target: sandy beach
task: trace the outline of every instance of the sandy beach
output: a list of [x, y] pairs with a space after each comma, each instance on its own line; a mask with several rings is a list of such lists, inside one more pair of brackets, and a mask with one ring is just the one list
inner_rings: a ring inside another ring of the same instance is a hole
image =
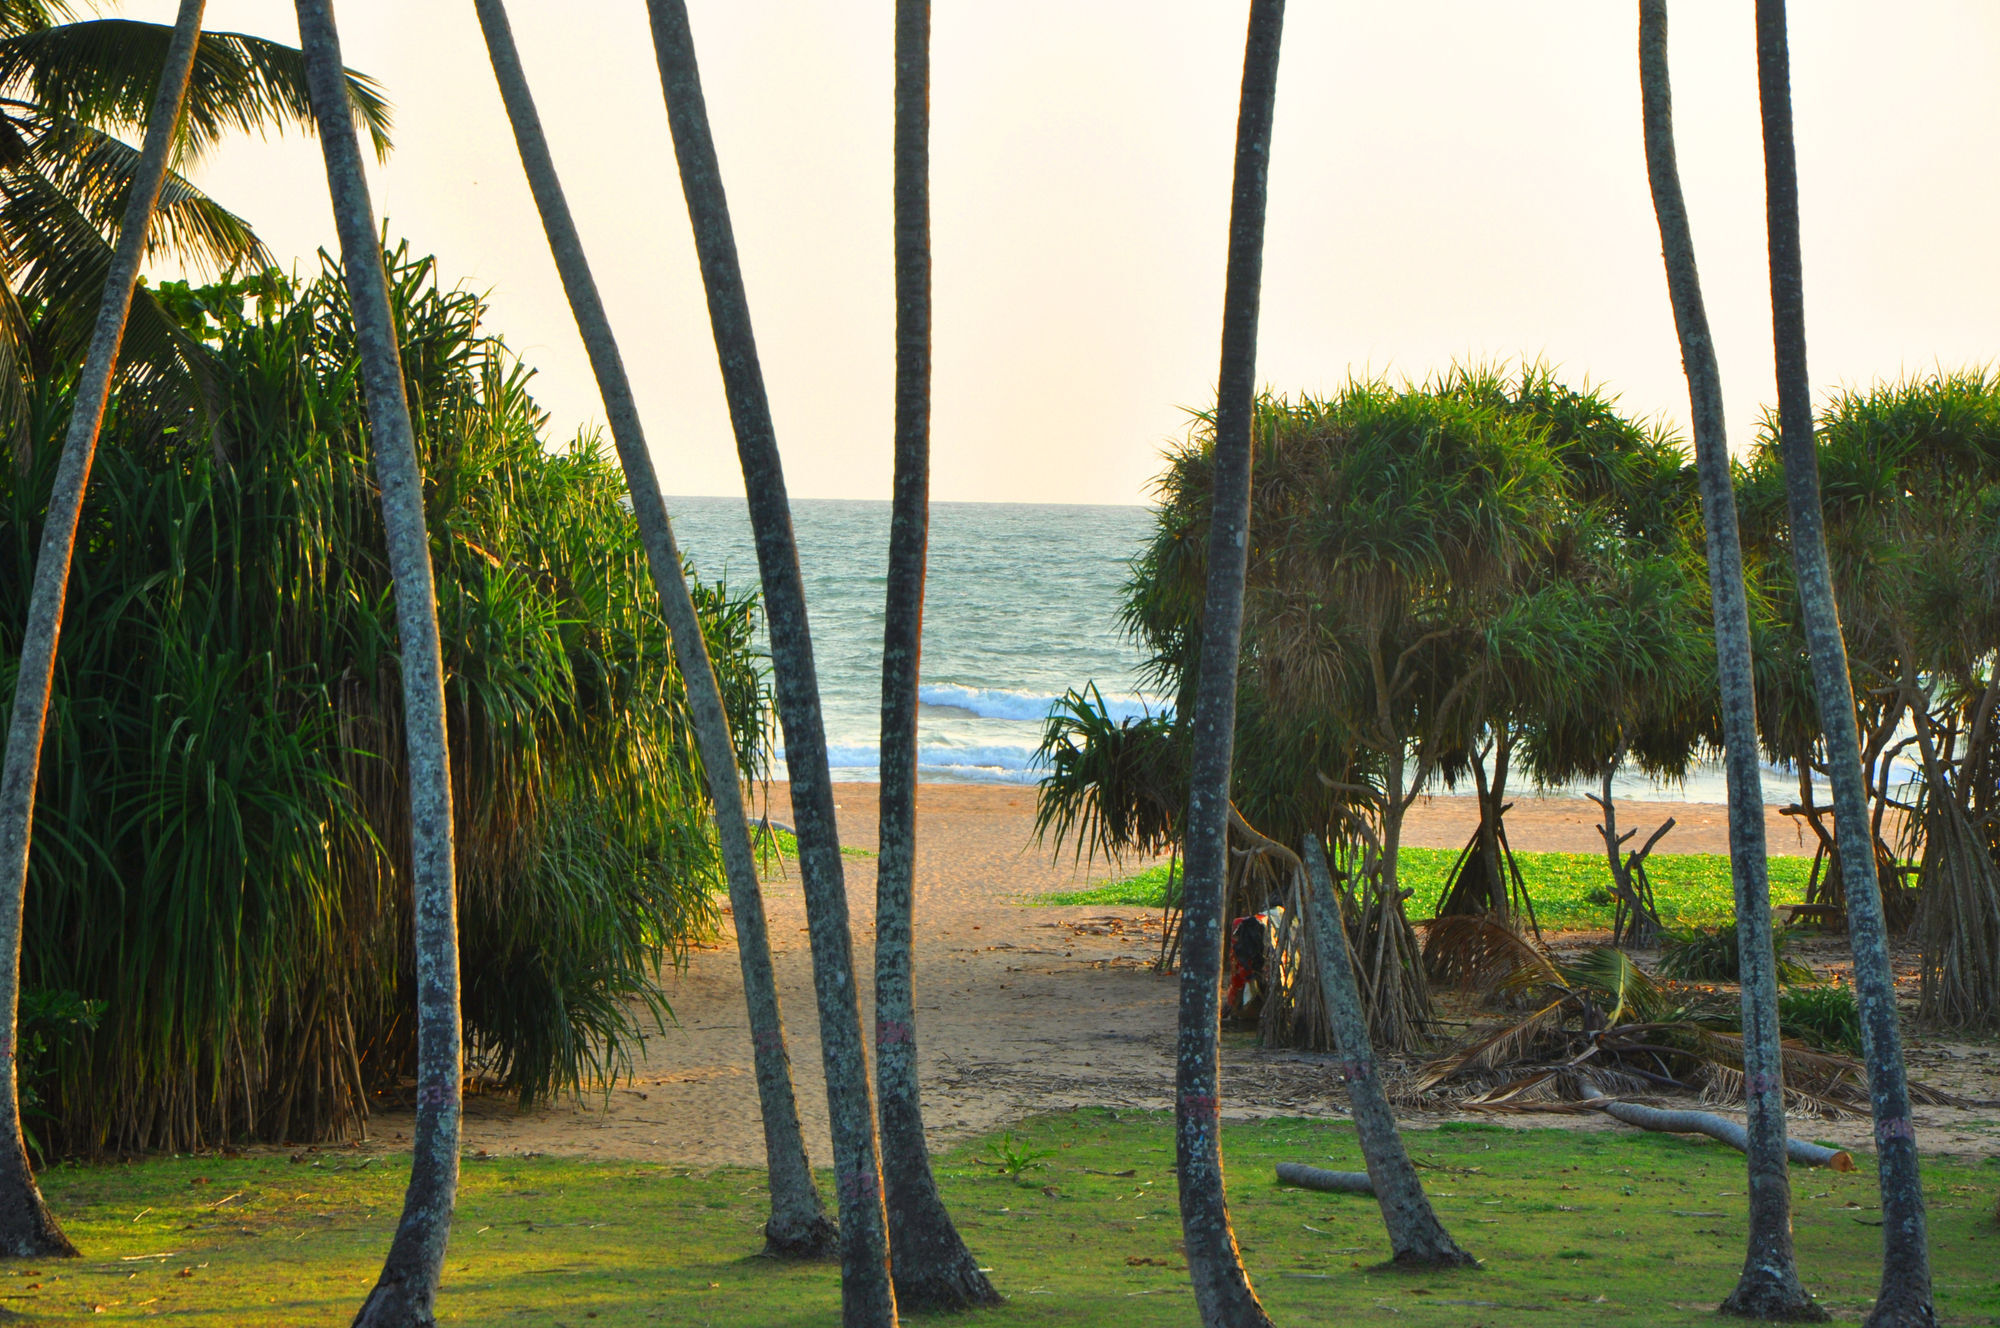
[[[1031, 842], [1034, 790], [1019, 786], [927, 784], [920, 787], [917, 896], [919, 1036], [927, 1122], [933, 1148], [1000, 1128], [1033, 1112], [1079, 1106], [1162, 1108], [1170, 1106], [1176, 987], [1149, 967], [1158, 945], [1157, 914], [1130, 908], [1028, 908], [1020, 900], [1108, 875], [1057, 863]], [[726, 935], [665, 979], [677, 1023], [649, 1039], [633, 1075], [611, 1093], [522, 1114], [504, 1097], [474, 1097], [468, 1104], [467, 1149], [669, 1161], [694, 1166], [762, 1164], [762, 1136], [734, 940]], [[802, 896], [794, 871], [767, 884], [766, 898], [801, 1113], [815, 1160], [830, 1156]], [[1225, 1039], [1225, 1112], [1240, 1116], [1345, 1114], [1329, 1056], [1257, 1048], [1245, 1033]], [[1511, 841], [1520, 850], [1601, 851], [1595, 805], [1581, 801], [1522, 798], [1509, 817]], [[1914, 1039], [1910, 1051], [1912, 1075], [1971, 1096], [1994, 1097], [2000, 1061], [1992, 1049]], [[1725, 809], [1710, 805], [1625, 803], [1621, 819], [1649, 830], [1670, 814], [1677, 821], [1661, 852], [1720, 852], [1726, 849]], [[866, 1027], [872, 958], [874, 860], [850, 856], [846, 875]], [[1457, 848], [1477, 817], [1469, 798], [1436, 798], [1413, 809], [1406, 843]], [[1926, 1149], [1964, 1151], [1990, 1147], [1993, 1113], [1918, 1109]], [[852, 782], [836, 786], [843, 843], [873, 849], [877, 787]], [[1870, 1127], [1860, 1120], [1812, 1123], [1813, 1136], [1862, 1146]], [[376, 1118], [371, 1142], [391, 1149], [408, 1138], [409, 1117], [391, 1113]], [[1771, 812], [1772, 851], [1803, 851], [1794, 823]], [[1605, 1129], [1601, 1117], [1525, 1116], [1509, 1123]], [[1844, 969], [1844, 947], [1830, 940], [1816, 944], [1810, 961], [1822, 969]], [[782, 785], [772, 788], [772, 816], [787, 820], [788, 796]], [[1409, 1123], [1418, 1127], [1446, 1116], [1420, 1112]]]

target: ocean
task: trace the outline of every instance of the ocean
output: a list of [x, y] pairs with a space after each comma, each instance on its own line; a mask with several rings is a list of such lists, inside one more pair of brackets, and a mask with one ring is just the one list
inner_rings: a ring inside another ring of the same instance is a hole
[[[1128, 563], [1150, 528], [1149, 510], [1135, 506], [934, 503], [931, 514], [919, 715], [919, 777], [931, 780], [1032, 782], [1031, 760], [1051, 705], [1067, 689], [1095, 681], [1116, 713], [1143, 713], [1148, 703], [1140, 693], [1142, 654], [1123, 638], [1116, 621]], [[806, 592], [834, 778], [874, 780], [879, 749], [880, 672], [890, 506], [882, 501], [796, 500], [791, 508]], [[669, 499], [677, 539], [703, 579], [754, 586], [758, 567], [745, 504], [735, 498]]]
[[[1118, 617], [1130, 562], [1151, 529], [1150, 509], [1137, 506], [935, 503], [932, 507], [920, 693], [919, 767], [924, 780], [1031, 783], [1038, 776], [1032, 760], [1048, 710], [1065, 690], [1095, 681], [1116, 716], [1161, 708], [1143, 689], [1143, 655], [1120, 631]], [[879, 747], [880, 664], [890, 506], [886, 501], [795, 500], [792, 509], [806, 591], [833, 775], [840, 780], [876, 779]], [[754, 586], [758, 570], [745, 503], [738, 498], [691, 497], [668, 500], [677, 537], [701, 579]], [[1726, 802], [1726, 789], [1719, 765], [1703, 765], [1682, 785], [1667, 785], [1622, 771], [1613, 786], [1619, 799]], [[1797, 800], [1796, 775], [1770, 766], [1764, 770], [1765, 801], [1780, 805]], [[1577, 797], [1582, 787], [1553, 791]]]

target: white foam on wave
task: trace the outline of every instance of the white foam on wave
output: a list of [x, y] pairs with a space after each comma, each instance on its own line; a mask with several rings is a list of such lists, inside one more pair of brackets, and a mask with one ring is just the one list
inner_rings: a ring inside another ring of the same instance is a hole
[[[1030, 783], [1040, 776], [1033, 747], [1022, 745], [1003, 744], [976, 746], [919, 746], [918, 763], [920, 771], [953, 775], [960, 778], [1016, 783]], [[833, 772], [876, 774], [879, 770], [879, 746], [869, 745], [833, 745], [828, 747], [828, 765]], [[781, 748], [774, 758], [774, 774], [783, 772], [784, 753]]]
[[[954, 683], [921, 684], [918, 691], [919, 701], [926, 705], [960, 710], [984, 718], [1041, 722], [1054, 710], [1061, 698], [1052, 695], [998, 688], [977, 688]], [[1144, 717], [1149, 714], [1167, 713], [1171, 708], [1161, 702], [1140, 696], [1104, 696], [1104, 709], [1114, 721]]]

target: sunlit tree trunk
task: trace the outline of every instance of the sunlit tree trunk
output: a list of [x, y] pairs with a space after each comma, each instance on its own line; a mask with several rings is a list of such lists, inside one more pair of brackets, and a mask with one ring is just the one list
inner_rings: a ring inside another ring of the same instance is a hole
[[894, 233], [896, 288], [896, 385], [894, 482], [885, 611], [880, 745], [879, 844], [875, 976], [877, 1102], [895, 1292], [899, 1308], [942, 1310], [997, 1303], [999, 1297], [966, 1248], [937, 1190], [925, 1139], [917, 1065], [912, 953], [919, 674], [927, 550], [931, 337], [931, 278], [928, 182], [929, 0], [897, 0], [895, 48]]
[[627, 483], [650, 570], [672, 635], [676, 661], [685, 683], [697, 742], [709, 784], [737, 937], [766, 1145], [772, 1211], [765, 1230], [768, 1252], [785, 1257], [826, 1257], [836, 1251], [838, 1238], [812, 1176], [799, 1122], [759, 883], [728, 718], [689, 590], [626, 369], [565, 198], [511, 33], [503, 0], [473, 0], [533, 196], [596, 378]]
[[1737, 1285], [1721, 1307], [1727, 1312], [1758, 1318], [1824, 1319], [1797, 1275], [1792, 1238], [1774, 947], [1771, 932], [1765, 832], [1748, 609], [1718, 370], [1703, 301], [1675, 152], [1667, 52], [1666, 0], [1641, 0], [1639, 50], [1646, 160], [1690, 396], [1698, 478], [1703, 503], [1724, 737], [1731, 857], [1739, 942], [1748, 1141], [1749, 1232], [1746, 1260]]
[[1797, 183], [1784, 0], [1758, 0], [1756, 11], [1759, 85], [1765, 155], [1770, 274], [1780, 425], [1796, 581], [1826, 748], [1874, 1125], [1883, 1218], [1884, 1271], [1870, 1326], [1935, 1324], [1925, 1214], [1885, 926], [1848, 664], [1825, 542], [1806, 351]]
[[19, 1102], [18, 1015], [23, 924], [35, 795], [67, 586], [83, 502], [150, 225], [171, 158], [174, 136], [200, 35], [204, 0], [181, 0], [88, 350], [77, 382], [71, 418], [47, 507], [22, 647], [0, 782], [0, 947], [0, 999], [6, 1003], [6, 1036], [0, 1047], [6, 1080], [0, 1107], [0, 1257], [74, 1257], [78, 1253], [47, 1208], [32, 1173], [23, 1136]]
[[424, 499], [381, 248], [353, 121], [330, 0], [296, 0], [311, 99], [325, 162], [354, 324], [395, 596], [410, 797], [418, 1053], [412, 1168], [401, 1217], [378, 1281], [354, 1322], [374, 1328], [432, 1324], [458, 1176], [462, 1061], [452, 810], [443, 673]]
[[1390, 1238], [1393, 1262], [1410, 1267], [1474, 1266], [1477, 1261], [1457, 1244], [1438, 1219], [1405, 1148], [1378, 1071], [1361, 1002], [1340, 903], [1334, 894], [1324, 852], [1316, 835], [1308, 833], [1302, 846], [1310, 896], [1308, 919], [1325, 1010], [1335, 1036], [1352, 1115], [1368, 1175]]
[[1223, 957], [1231, 771], [1249, 534], [1256, 352], [1270, 144], [1284, 0], [1251, 0], [1236, 145], [1215, 431], [1209, 563], [1192, 734], [1189, 807], [1186, 821], [1183, 933], [1177, 1041], [1176, 1140], [1184, 1246], [1199, 1311], [1207, 1328], [1253, 1328], [1269, 1324], [1241, 1262], [1226, 1202], [1219, 1132], [1219, 987]]
[[850, 1328], [875, 1327], [896, 1322], [872, 1094], [856, 996], [849, 916], [806, 605], [785, 484], [703, 94], [684, 0], [648, 0], [651, 26], [681, 179], [693, 230], [756, 542], [809, 924], [834, 1154], [842, 1251], [843, 1317]]

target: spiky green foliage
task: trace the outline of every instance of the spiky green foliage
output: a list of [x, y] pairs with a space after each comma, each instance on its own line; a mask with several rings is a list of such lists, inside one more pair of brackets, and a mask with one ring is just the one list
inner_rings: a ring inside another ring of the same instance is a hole
[[[1738, 982], [1740, 964], [1739, 931], [1734, 925], [1670, 930], [1662, 943], [1659, 970], [1663, 976], [1682, 980]], [[1808, 967], [1784, 956], [1790, 937], [1784, 929], [1777, 929], [1773, 933], [1777, 980], [1781, 985], [1810, 984], [1818, 980], [1817, 975]]]
[[1853, 987], [1845, 983], [1792, 985], [1779, 994], [1780, 1027], [1784, 1036], [1802, 1041], [1820, 1050], [1860, 1056], [1863, 1051], [1860, 1018]]
[[1186, 802], [1187, 754], [1171, 713], [1113, 720], [1094, 682], [1085, 689], [1066, 691], [1050, 712], [1035, 762], [1049, 772], [1038, 782], [1035, 832], [1039, 841], [1051, 841], [1058, 855], [1067, 843], [1077, 858], [1093, 861], [1101, 854], [1114, 862], [1126, 853], [1157, 854], [1178, 842], [1177, 821]]
[[[2000, 652], [2000, 379], [1986, 371], [1962, 371], [1835, 394], [1820, 415], [1816, 437], [1828, 544], [1849, 658], [1880, 864], [1921, 856], [1922, 1015], [1953, 1026], [1992, 1027], [2000, 1018], [2000, 754], [1994, 736]], [[1745, 478], [1745, 514], [1778, 568], [1788, 567], [1782, 469], [1774, 429], [1767, 424]], [[1774, 679], [1808, 696], [1794, 595], [1781, 574], [1772, 572], [1779, 625], [1794, 664]], [[1885, 878], [1884, 896], [1893, 921], [1902, 891]], [[1888, 815], [1899, 801], [1911, 807], [1900, 827]], [[1917, 771], [1912, 779], [1895, 774], [1896, 757]], [[1788, 733], [1785, 740], [1813, 755], [1802, 736]]]
[[[15, 434], [15, 451], [37, 436], [25, 426], [26, 385], [82, 359], [139, 155], [125, 138], [144, 132], [172, 26], [110, 17], [74, 22], [74, 7], [56, 0], [17, 0], [0, 6], [0, 296], [0, 427]], [[245, 33], [205, 32], [197, 49], [183, 112], [177, 164], [185, 166], [211, 150], [230, 132], [312, 131], [301, 52]], [[209, 270], [262, 268], [271, 258], [246, 221], [171, 171], [158, 204], [147, 256], [177, 258]], [[128, 392], [142, 385], [195, 401], [211, 372], [201, 348], [143, 286], [136, 294], [120, 355]], [[356, 116], [382, 155], [389, 149], [390, 110], [378, 86], [364, 75], [350, 73], [349, 88]]]
[[[413, 1056], [407, 825], [394, 612], [343, 286], [330, 264], [308, 285], [260, 281], [261, 309], [240, 284], [179, 294], [178, 308], [214, 353], [221, 429], [206, 435], [193, 416], [128, 410], [108, 425], [74, 575], [38, 808], [26, 930], [26, 981], [106, 1002], [103, 1024], [57, 1066], [62, 1148], [186, 1148], [236, 1137], [315, 1139], [353, 1130], [374, 1090], [394, 1087]], [[623, 1067], [634, 1038], [666, 1012], [654, 972], [711, 923], [716, 868], [684, 700], [617, 469], [588, 438], [550, 450], [525, 368], [479, 328], [480, 300], [436, 285], [430, 262], [391, 253], [391, 285], [429, 506], [454, 765], [466, 1036], [472, 1067], [527, 1100], [605, 1080]], [[755, 604], [716, 588], [696, 591], [747, 767], [759, 760], [765, 687], [752, 656]], [[47, 480], [45, 461], [0, 493], [0, 622], [16, 633]], [[35, 417], [51, 427], [67, 410], [48, 399]]]

